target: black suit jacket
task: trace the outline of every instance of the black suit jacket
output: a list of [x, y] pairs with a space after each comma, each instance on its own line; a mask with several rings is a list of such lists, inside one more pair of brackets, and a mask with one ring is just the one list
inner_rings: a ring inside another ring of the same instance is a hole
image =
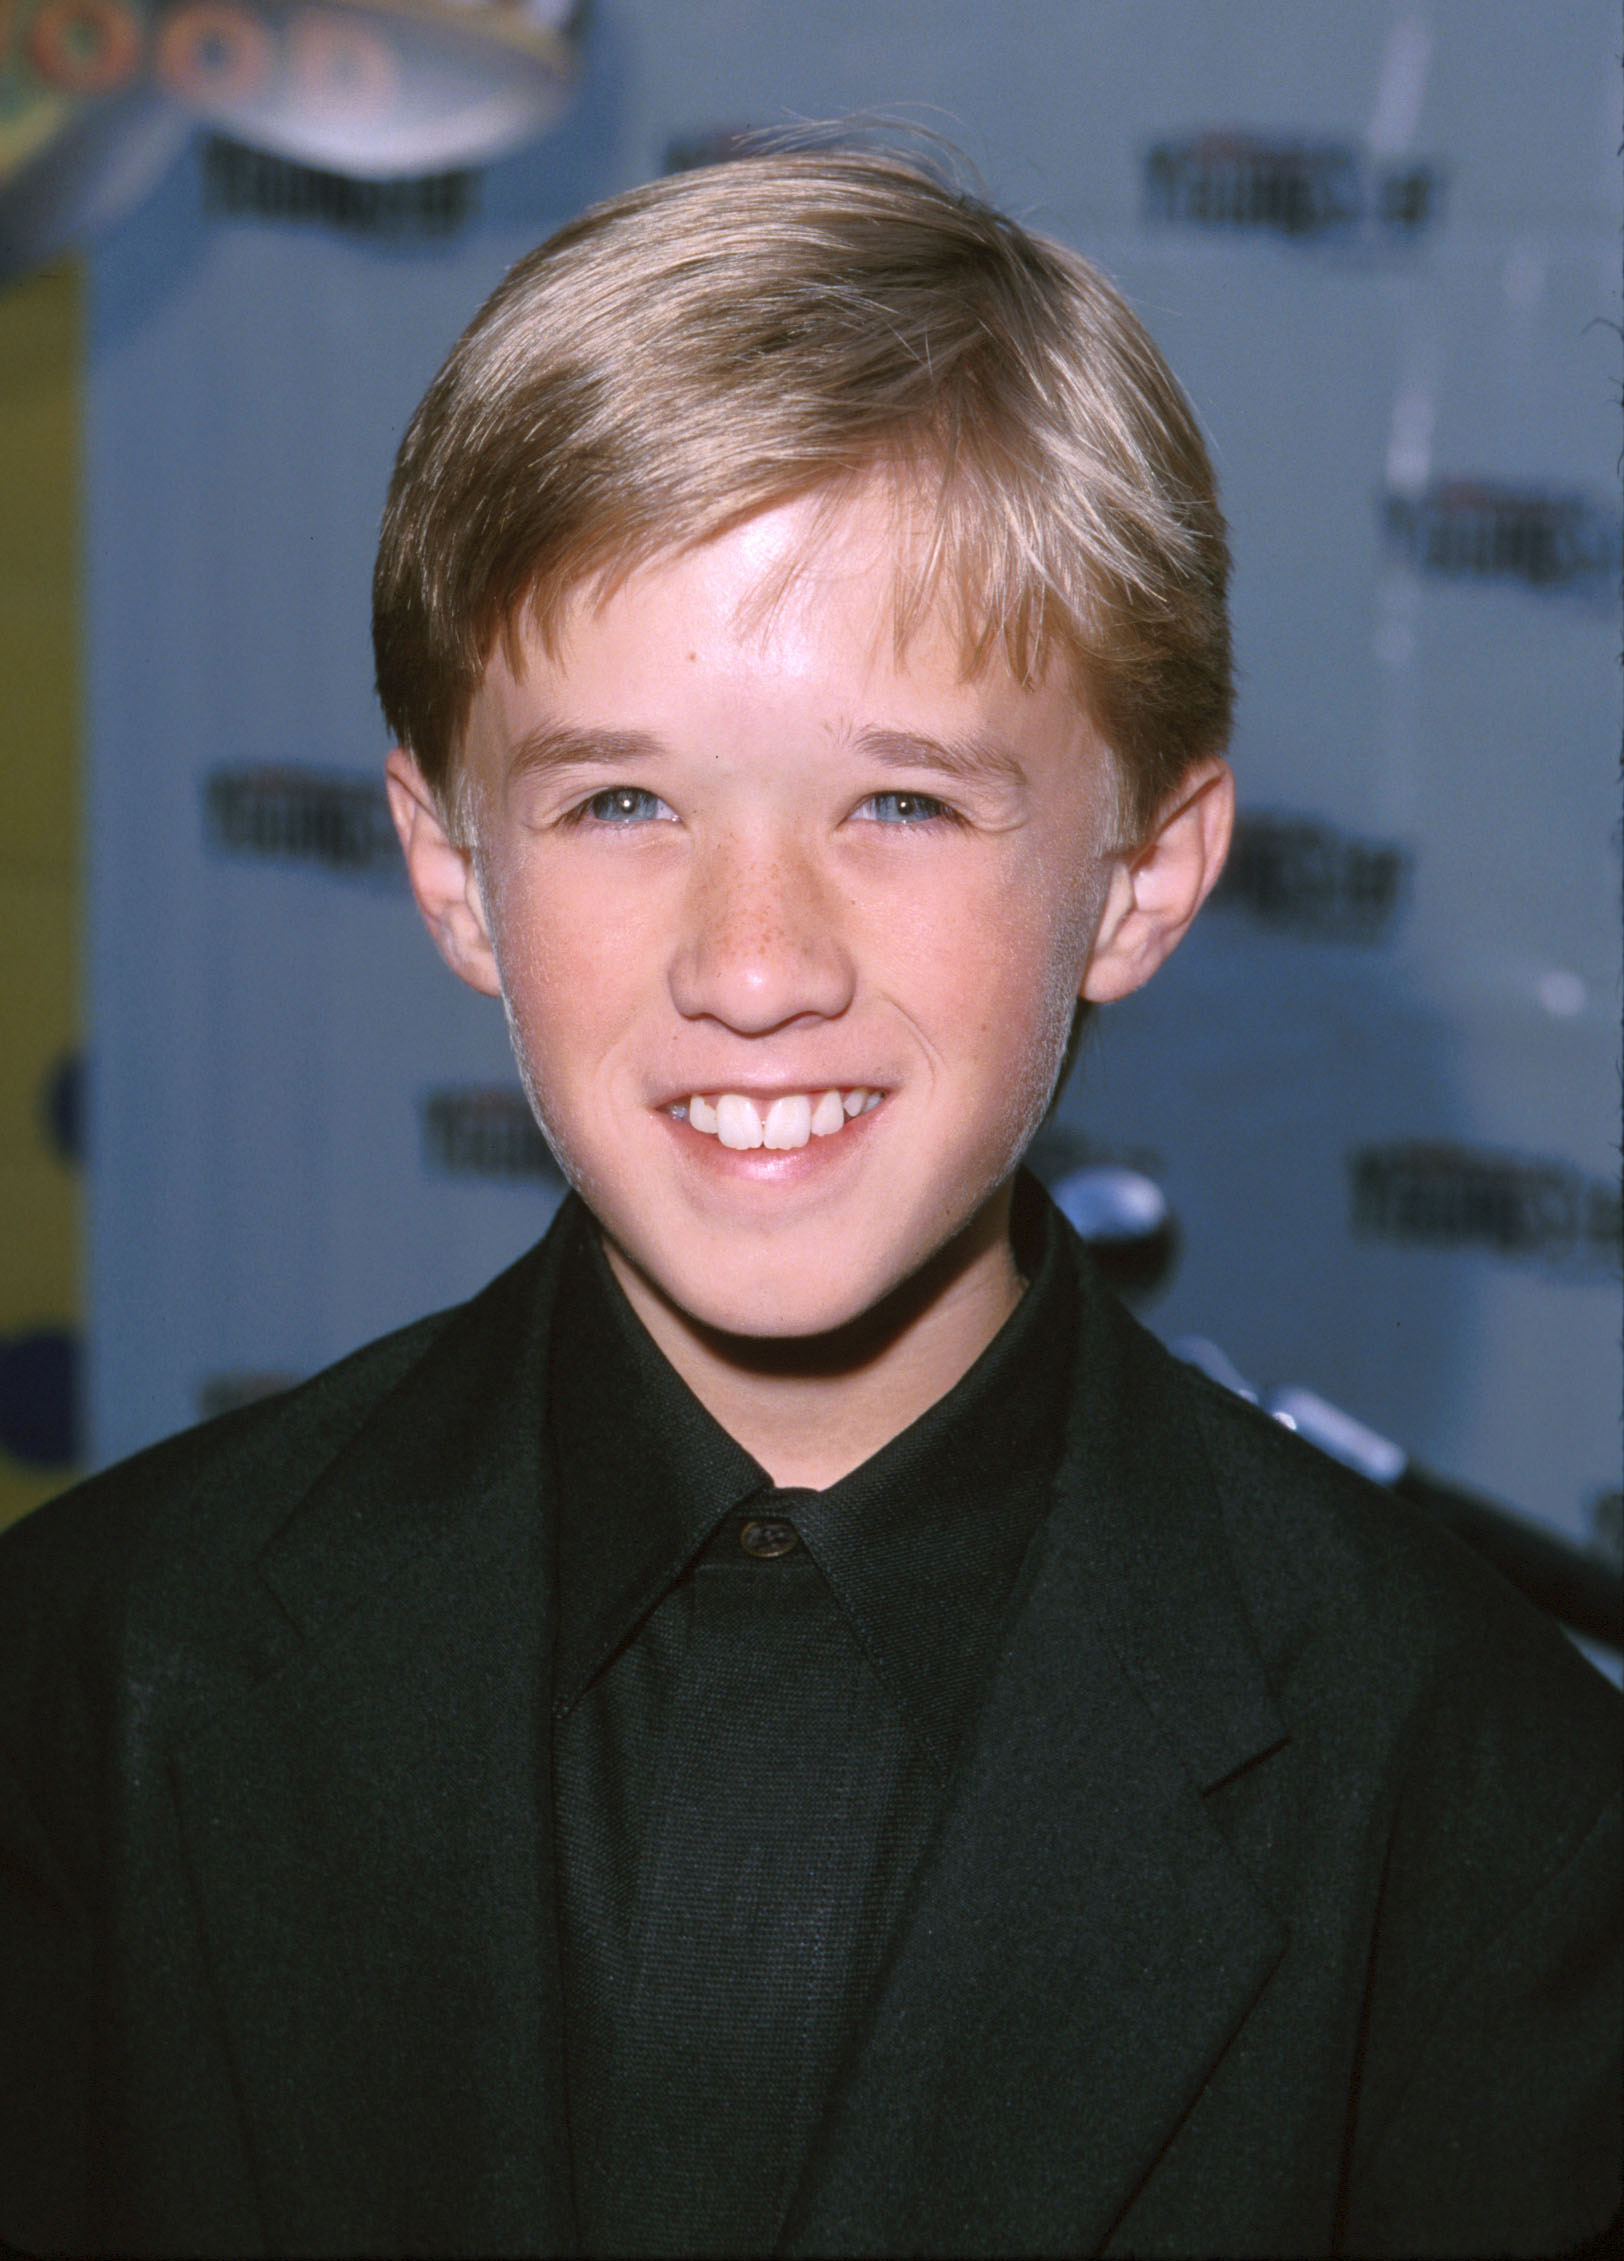
[[[1447, 1537], [1173, 1361], [1100, 1289], [1079, 1249], [1085, 1303], [1070, 1437], [1056, 1495], [908, 1926], [816, 2143], [783, 2237], [788, 2253], [1472, 2253], [1555, 2250], [1596, 2230], [1616, 2190], [1617, 1701], [1562, 1637]], [[0, 1547], [0, 2232], [25, 2248], [213, 2254], [557, 2254], [572, 2244], [546, 1709], [553, 1579], [540, 1398], [556, 1266], [546, 1243], [469, 1304], [373, 1345], [289, 1395], [169, 1441], [26, 1520]]]

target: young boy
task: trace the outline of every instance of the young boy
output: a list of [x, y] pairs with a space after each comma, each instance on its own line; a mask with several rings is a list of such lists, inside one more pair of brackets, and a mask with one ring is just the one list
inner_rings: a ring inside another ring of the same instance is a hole
[[1115, 1305], [1019, 1160], [1051, 1100], [1080, 1010], [1135, 990], [1176, 946], [1222, 866], [1231, 817], [1225, 539], [1205, 451], [1176, 385], [1132, 313], [1085, 263], [897, 161], [785, 156], [660, 182], [584, 215], [516, 269], [455, 348], [402, 445], [377, 567], [376, 636], [393, 805], [417, 902], [453, 971], [503, 1002], [532, 1106], [575, 1192], [544, 1243], [471, 1303], [369, 1347], [299, 1390], [158, 1447], [21, 1526], [4, 1548], [0, 2230], [26, 2248], [178, 2254], [1548, 2253], [1598, 2232], [1615, 2198], [1616, 1704], [1563, 1638], [1445, 1536], [1174, 1362]]

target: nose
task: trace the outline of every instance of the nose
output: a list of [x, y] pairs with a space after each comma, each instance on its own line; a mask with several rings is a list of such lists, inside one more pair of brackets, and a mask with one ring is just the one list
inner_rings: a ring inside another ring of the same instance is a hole
[[740, 1034], [758, 1036], [805, 1020], [835, 1018], [851, 1004], [855, 981], [839, 895], [803, 845], [778, 832], [753, 840], [736, 833], [717, 840], [693, 867], [682, 932], [671, 966], [671, 993], [678, 1010], [688, 1019], [711, 1019]]

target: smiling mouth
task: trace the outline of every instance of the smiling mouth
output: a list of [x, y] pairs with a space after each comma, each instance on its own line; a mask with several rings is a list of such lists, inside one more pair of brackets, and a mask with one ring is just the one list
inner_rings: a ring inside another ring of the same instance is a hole
[[869, 1086], [782, 1094], [765, 1103], [740, 1093], [694, 1094], [668, 1109], [675, 1119], [686, 1120], [695, 1131], [718, 1140], [722, 1146], [738, 1151], [761, 1149], [786, 1151], [805, 1147], [811, 1139], [837, 1136], [850, 1121], [877, 1108], [886, 1094]]

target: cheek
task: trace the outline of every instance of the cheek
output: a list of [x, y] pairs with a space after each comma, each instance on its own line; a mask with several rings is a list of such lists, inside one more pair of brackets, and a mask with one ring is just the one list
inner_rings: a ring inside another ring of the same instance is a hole
[[593, 1065], [623, 1013], [622, 991], [632, 953], [607, 947], [588, 903], [575, 900], [580, 889], [550, 879], [544, 871], [522, 869], [496, 874], [486, 896], [508, 1024], [528, 1077], [556, 1092], [566, 1088]]
[[1020, 905], [1007, 905], [1005, 917], [982, 931], [997, 938], [989, 959], [985, 940], [981, 946], [987, 971], [986, 1034], [990, 1050], [997, 1054], [1004, 1085], [1001, 1113], [1013, 1141], [1023, 1145], [1036, 1129], [1051, 1100], [1065, 1054], [1094, 937], [1104, 905], [1107, 881], [1090, 864], [1084, 876], [1068, 875], [1069, 883], [1042, 885]]
[[944, 994], [956, 985], [962, 999], [975, 998], [990, 1029], [1003, 1028], [1013, 1048], [1022, 1049], [1060, 1016], [1068, 1023], [1086, 968], [1105, 899], [1105, 884], [1091, 861], [1082, 874], [1039, 869], [1018, 875], [988, 900], [965, 903], [951, 945], [940, 951]]
[[611, 1191], [600, 1127], [606, 1119], [601, 1090], [603, 1070], [627, 1021], [623, 1000], [616, 993], [617, 960], [601, 951], [591, 929], [568, 915], [568, 904], [549, 896], [547, 915], [540, 914], [536, 892], [526, 894], [522, 915], [515, 915], [515, 891], [510, 891], [505, 905], [495, 911], [492, 928], [510, 1043], [530, 1108], [564, 1177], [592, 1207], [603, 1209]]

